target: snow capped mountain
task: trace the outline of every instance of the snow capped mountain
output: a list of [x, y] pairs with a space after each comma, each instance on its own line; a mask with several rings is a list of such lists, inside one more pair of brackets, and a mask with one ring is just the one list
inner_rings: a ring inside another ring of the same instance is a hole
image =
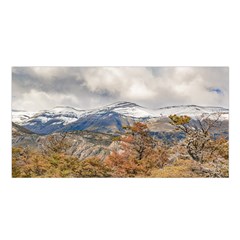
[[43, 134], [47, 134], [51, 132], [53, 132], [60, 129], [66, 125], [76, 121], [87, 112], [83, 110], [79, 110], [71, 107], [65, 106], [59, 106], [49, 110], [41, 111], [38, 113], [29, 113], [29, 114], [24, 111], [18, 112], [20, 111], [13, 111], [13, 118], [12, 120], [13, 122], [25, 127], [28, 129], [37, 133]]
[[37, 113], [34, 117], [36, 118], [43, 123], [47, 123], [48, 121], [55, 120], [55, 122], [60, 122], [64, 124], [62, 125], [65, 125], [75, 121], [85, 114], [86, 111], [82, 110], [79, 110], [71, 107], [65, 106], [66, 107], [61, 106], [57, 106], [59, 107], [56, 107], [51, 110], [47, 111], [43, 111], [38, 114]]
[[49, 110], [38, 112], [40, 113], [13, 110], [12, 117], [12, 121], [36, 133], [46, 134], [58, 131], [88, 130], [104, 132], [113, 131], [121, 131], [123, 125], [129, 125], [136, 121], [149, 121], [168, 117], [168, 116], [173, 114], [182, 115], [187, 115], [194, 119], [198, 118], [204, 115], [213, 118], [217, 118], [219, 113], [221, 114], [220, 120], [228, 120], [228, 109], [217, 107], [204, 107], [193, 105], [186, 105], [166, 107], [155, 109], [146, 108], [130, 102], [118, 102], [96, 109], [86, 110], [82, 110], [66, 106], [59, 106]]
[[187, 115], [194, 119], [203, 116], [207, 116], [212, 115], [212, 117], [213, 119], [216, 115], [221, 114], [221, 120], [227, 120], [228, 118], [228, 113], [229, 113], [228, 109], [227, 109], [220, 107], [206, 107], [194, 105], [182, 105], [178, 106], [175, 106], [160, 108], [157, 110], [160, 112], [161, 116], [167, 116], [175, 114], [180, 116]]
[[21, 110], [12, 110], [12, 121], [15, 123], [20, 124], [28, 120], [36, 114], [38, 112], [29, 112]]
[[45, 123], [53, 119], [53, 118], [64, 123], [64, 125], [72, 122], [77, 120], [80, 117], [85, 114], [86, 111], [83, 110], [79, 110], [71, 107], [65, 106], [66, 107], [60, 106], [59, 106], [50, 110], [46, 110], [38, 112], [30, 112], [15, 110], [12, 111], [12, 121], [19, 124], [29, 121], [30, 123], [33, 119], [37, 119], [43, 123]]
[[127, 117], [143, 119], [141, 118], [151, 118], [168, 117], [168, 116], [173, 114], [180, 115], [187, 115], [191, 117], [192, 118], [196, 118], [201, 116], [202, 115], [207, 115], [220, 113], [225, 116], [221, 116], [222, 120], [227, 119], [228, 119], [228, 109], [227, 109], [220, 107], [205, 107], [194, 105], [185, 105], [165, 107], [154, 109], [146, 108], [133, 103], [127, 102], [116, 102], [118, 103], [111, 104], [94, 111], [94, 110], [90, 113], [93, 114], [100, 114], [104, 112], [111, 111], [118, 113]]
[[127, 117], [137, 118], [141, 118], [158, 117], [160, 116], [158, 112], [158, 111], [145, 108], [134, 103], [126, 102], [116, 102], [118, 103], [111, 104], [93, 111], [92, 114], [101, 114], [108, 111], [109, 112], [110, 111], [118, 113]]

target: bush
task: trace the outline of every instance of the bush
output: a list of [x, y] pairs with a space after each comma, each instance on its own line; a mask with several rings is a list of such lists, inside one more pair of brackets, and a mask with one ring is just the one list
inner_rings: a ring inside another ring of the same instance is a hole
[[81, 161], [80, 162], [77, 170], [75, 174], [76, 177], [82, 177], [86, 178], [93, 177], [110, 177], [111, 175], [111, 170], [105, 163], [105, 162], [97, 158], [91, 158]]

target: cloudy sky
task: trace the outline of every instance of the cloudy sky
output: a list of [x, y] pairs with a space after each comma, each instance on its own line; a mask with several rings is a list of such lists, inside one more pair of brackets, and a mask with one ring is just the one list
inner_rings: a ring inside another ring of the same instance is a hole
[[207, 106], [222, 106], [228, 108], [229, 88], [229, 77], [228, 68], [224, 67], [12, 67], [12, 105], [13, 109], [25, 110], [32, 111], [48, 109], [58, 106], [70, 106], [85, 109], [93, 108], [105, 105], [119, 101], [128, 101], [136, 103], [146, 107], [155, 108], [174, 105], [189, 104], [193, 104]]

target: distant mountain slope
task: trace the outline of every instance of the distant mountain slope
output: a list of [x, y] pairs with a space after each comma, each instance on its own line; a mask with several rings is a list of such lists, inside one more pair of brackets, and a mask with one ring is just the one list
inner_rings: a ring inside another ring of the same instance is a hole
[[33, 134], [35, 133], [31, 131], [13, 122], [12, 123], [12, 129], [13, 133], [20, 134]]
[[95, 114], [90, 114], [80, 118], [80, 119], [75, 122], [71, 123], [60, 129], [60, 131], [66, 131], [85, 130], [97, 132], [111, 133], [116, 132], [122, 132], [123, 130], [123, 126], [128, 126], [133, 124], [134, 120], [135, 119], [120, 114], [114, 111], [108, 110], [110, 111], [103, 112], [105, 111], [99, 112]]
[[12, 145], [15, 146], [36, 146], [37, 140], [39, 136], [33, 132], [15, 123], [12, 123]]
[[78, 110], [74, 108], [68, 107], [56, 107], [51, 110], [42, 111], [38, 113], [34, 113], [26, 114], [28, 113], [22, 111], [22, 115], [21, 117], [20, 112], [13, 111], [13, 121], [15, 120], [16, 122], [30, 130], [36, 133], [43, 134], [48, 134], [58, 130], [62, 128], [66, 125], [78, 120], [78, 119], [86, 113], [86, 111], [82, 110]]
[[216, 118], [220, 112], [221, 116], [220, 121], [228, 121], [228, 109], [217, 107], [204, 107], [193, 105], [175, 106], [153, 109], [145, 108], [134, 103], [126, 102], [118, 102], [97, 109], [87, 110], [81, 110], [69, 107], [58, 107], [51, 109], [53, 110], [42, 111], [38, 113], [32, 113], [13, 111], [13, 122], [17, 123], [29, 130], [41, 134], [49, 134], [54, 132], [82, 130], [86, 130], [98, 132], [112, 133], [120, 131], [123, 131], [123, 126], [130, 125], [135, 121], [139, 121], [146, 122], [149, 126], [153, 126], [156, 131], [159, 129], [173, 129], [169, 125], [169, 121], [168, 116], [173, 114], [182, 115], [187, 115], [194, 119], [198, 118], [203, 115], [211, 115], [211, 118]]

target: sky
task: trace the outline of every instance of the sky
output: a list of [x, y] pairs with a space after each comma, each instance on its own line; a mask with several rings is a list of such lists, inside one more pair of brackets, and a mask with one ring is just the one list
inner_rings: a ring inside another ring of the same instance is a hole
[[81, 109], [90, 109], [95, 108], [120, 101], [126, 101], [135, 103], [145, 107], [154, 108], [176, 105], [186, 105], [219, 106], [228, 108], [229, 104], [229, 69], [226, 67], [12, 67], [12, 108], [17, 110], [36, 111], [50, 109], [59, 106], [69, 106]]

